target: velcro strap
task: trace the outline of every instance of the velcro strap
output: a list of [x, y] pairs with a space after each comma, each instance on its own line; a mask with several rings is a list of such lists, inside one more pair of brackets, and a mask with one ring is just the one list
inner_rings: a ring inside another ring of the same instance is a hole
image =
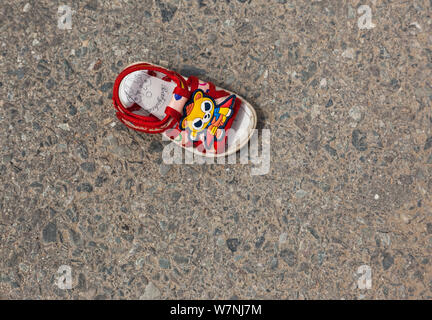
[[189, 90], [184, 88], [182, 88], [178, 86], [174, 89], [173, 93], [179, 95], [183, 97], [187, 97], [185, 98], [189, 99], [191, 94]]
[[179, 122], [182, 116], [182, 114], [176, 110], [170, 107], [167, 107], [165, 111], [166, 114], [177, 120], [177, 122]]

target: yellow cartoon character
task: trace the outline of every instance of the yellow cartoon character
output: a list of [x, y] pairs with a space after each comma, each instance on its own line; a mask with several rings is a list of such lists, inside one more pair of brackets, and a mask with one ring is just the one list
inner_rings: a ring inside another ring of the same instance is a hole
[[223, 129], [234, 111], [233, 109], [236, 96], [232, 95], [219, 105], [216, 105], [215, 101], [210, 97], [204, 94], [202, 90], [198, 89], [193, 93], [190, 101], [184, 106], [184, 115], [180, 122], [180, 129], [189, 131], [189, 139], [195, 141], [199, 140], [200, 134], [205, 133], [205, 148], [210, 149], [215, 139], [219, 140], [223, 138], [224, 130], [218, 130]]

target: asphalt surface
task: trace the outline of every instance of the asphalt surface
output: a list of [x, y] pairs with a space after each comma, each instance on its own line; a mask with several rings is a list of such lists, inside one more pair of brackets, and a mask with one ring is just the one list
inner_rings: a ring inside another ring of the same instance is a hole
[[[432, 298], [432, 77], [432, 3], [428, 1], [300, 1], [290, 0], [162, 1], [158, 0], [74, 1], [1, 1], [0, 10], [0, 297], [4, 299], [428, 299]], [[199, 165], [165, 164], [161, 155], [167, 143], [158, 135], [147, 135], [127, 129], [116, 119], [111, 100], [113, 80], [127, 64], [144, 59], [188, 75], [193, 74], [243, 96], [256, 108], [259, 117], [258, 128], [271, 130], [269, 173], [252, 176], [253, 164]], [[60, 266], [71, 271], [71, 289], [66, 288], [69, 278], [58, 277]]]

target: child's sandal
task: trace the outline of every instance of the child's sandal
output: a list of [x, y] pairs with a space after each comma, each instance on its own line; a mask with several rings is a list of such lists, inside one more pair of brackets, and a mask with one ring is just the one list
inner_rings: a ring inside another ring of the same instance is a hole
[[186, 149], [202, 156], [219, 157], [234, 153], [247, 144], [256, 126], [257, 118], [254, 108], [243, 98], [229, 91], [221, 89], [210, 82], [204, 82], [193, 76], [184, 77], [177, 73], [158, 66], [143, 62], [139, 62], [126, 67], [115, 80], [113, 92], [113, 101], [119, 120], [132, 129], [148, 133], [161, 133]]

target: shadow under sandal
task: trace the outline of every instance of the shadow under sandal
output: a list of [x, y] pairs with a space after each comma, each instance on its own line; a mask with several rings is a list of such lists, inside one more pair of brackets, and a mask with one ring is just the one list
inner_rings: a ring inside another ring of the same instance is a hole
[[256, 126], [257, 118], [254, 108], [243, 98], [229, 91], [221, 89], [210, 82], [204, 82], [193, 76], [184, 77], [177, 73], [158, 66], [143, 62], [139, 62], [126, 67], [115, 80], [113, 92], [113, 101], [119, 120], [131, 129], [153, 134], [161, 133], [185, 149], [201, 156], [212, 157], [220, 157], [234, 153], [247, 144]]

